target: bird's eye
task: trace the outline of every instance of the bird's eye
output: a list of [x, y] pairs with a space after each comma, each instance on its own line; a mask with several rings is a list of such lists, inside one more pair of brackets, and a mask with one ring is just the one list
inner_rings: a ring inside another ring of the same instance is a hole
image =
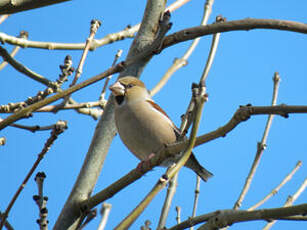
[[126, 88], [132, 88], [134, 85], [130, 83], [131, 84], [126, 85]]

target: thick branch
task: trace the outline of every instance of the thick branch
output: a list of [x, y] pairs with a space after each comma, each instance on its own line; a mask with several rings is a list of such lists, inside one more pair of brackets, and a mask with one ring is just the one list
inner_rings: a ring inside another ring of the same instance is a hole
[[32, 9], [38, 8], [46, 6], [51, 5], [58, 3], [64, 2], [70, 0], [39, 0], [41, 1], [33, 0], [4, 0], [0, 1], [0, 15], [3, 14], [11, 14], [27, 10]]
[[165, 38], [163, 43], [162, 48], [165, 48], [184, 41], [191, 40], [197, 37], [224, 32], [237, 31], [244, 30], [246, 31], [254, 29], [271, 29], [289, 31], [307, 34], [307, 24], [292, 21], [269, 19], [256, 19], [248, 18], [246, 19], [232, 21], [228, 21], [221, 23], [217, 23], [204, 26], [200, 26], [186, 29], [182, 30], [170, 35]]
[[[256, 220], [262, 220], [277, 219], [292, 216], [298, 215], [302, 215], [306, 214], [307, 210], [307, 203], [303, 204], [289, 207], [285, 207], [268, 209], [262, 209], [253, 211], [235, 210], [221, 210], [203, 215], [193, 218], [191, 218], [175, 226], [168, 229], [169, 230], [181, 230], [195, 225], [206, 221], [210, 227], [216, 227], [215, 229], [219, 228], [224, 227], [231, 224], [240, 222]], [[201, 229], [206, 226], [202, 226]]]

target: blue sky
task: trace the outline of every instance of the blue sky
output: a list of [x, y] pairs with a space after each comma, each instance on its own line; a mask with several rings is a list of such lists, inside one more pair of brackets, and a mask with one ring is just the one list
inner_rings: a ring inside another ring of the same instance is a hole
[[[307, 75], [306, 54], [307, 44], [306, 35], [290, 32], [266, 30], [253, 30], [222, 34], [218, 50], [207, 82], [209, 101], [205, 106], [199, 134], [204, 134], [225, 124], [241, 104], [270, 105], [273, 86], [272, 76], [276, 70], [280, 73], [281, 79], [278, 102], [293, 105], [306, 105]], [[28, 30], [30, 40], [62, 42], [83, 42], [88, 35], [90, 21], [95, 18], [102, 20], [102, 25], [97, 34], [97, 38], [122, 30], [129, 24], [134, 25], [140, 22], [146, 1], [102, 1], [94, 0], [90, 2], [78, 0], [16, 14], [8, 18], [0, 27], [0, 31], [12, 35], [18, 35], [21, 30]], [[215, 175], [208, 183], [201, 183], [201, 192], [197, 214], [202, 214], [220, 209], [231, 209], [241, 190], [255, 154], [257, 142], [261, 140], [267, 116], [255, 116], [240, 125], [225, 137], [208, 143], [196, 148], [194, 152], [201, 163]], [[264, 153], [250, 190], [242, 206], [244, 210], [264, 198], [292, 169], [298, 160], [302, 160], [303, 165], [290, 182], [276, 195], [261, 208], [281, 207], [289, 194], [293, 195], [306, 177], [307, 149], [306, 135], [307, 121], [306, 115], [290, 115], [289, 119], [275, 116], [267, 143], [268, 147]], [[49, 198], [47, 205], [49, 212], [48, 218], [52, 227], [74, 183], [87, 151], [97, 123], [92, 118], [69, 111], [54, 114], [35, 114], [33, 118], [23, 120], [18, 123], [30, 125], [50, 125], [60, 119], [68, 121], [69, 128], [56, 142], [39, 166], [37, 171], [44, 171], [47, 175], [44, 191]], [[10, 200], [35, 160], [49, 135], [49, 131], [34, 133], [7, 127], [0, 135], [7, 138], [6, 146], [0, 148], [0, 170], [2, 177], [2, 188], [0, 192], [0, 210], [4, 211]], [[212, 36], [205, 36], [201, 41], [197, 49], [192, 55], [187, 66], [179, 70], [168, 83], [154, 98], [178, 126], [180, 123], [180, 115], [184, 113], [191, 96], [190, 87], [192, 82], [197, 82], [202, 72], [209, 50]], [[307, 1], [263, 1], [229, 1], [215, 0], [209, 23], [213, 22], [216, 16], [221, 14], [229, 20], [242, 19], [247, 17], [292, 20], [306, 23]], [[157, 168], [107, 201], [113, 205], [106, 229], [112, 229], [142, 200], [165, 169]], [[71, 54], [76, 68], [82, 51], [52, 51], [28, 48], [22, 50], [16, 55], [16, 59], [28, 67], [52, 80], [56, 79], [60, 73], [59, 68], [67, 54]], [[124, 175], [138, 164], [138, 160], [126, 149], [117, 135], [113, 142], [94, 192], [96, 193]], [[0, 74], [3, 80], [0, 86], [0, 104], [23, 101], [45, 87], [7, 66]], [[37, 193], [36, 185], [32, 177], [12, 209], [8, 219], [15, 229], [35, 229], [38, 210], [31, 197]], [[99, 48], [88, 55], [81, 81], [104, 71], [110, 66], [117, 49], [123, 49], [122, 61], [130, 46], [132, 38]], [[186, 168], [180, 171], [177, 190], [166, 226], [175, 225], [175, 206], [182, 206], [182, 221], [190, 217], [193, 201], [195, 174]], [[141, 77], [150, 90], [171, 65], [174, 58], [182, 56], [191, 42], [186, 42], [164, 50], [161, 54], [154, 57], [145, 69]], [[172, 14], [173, 26], [169, 34], [182, 29], [198, 25], [201, 19], [204, 1], [193, 0]], [[155, 229], [166, 189], [159, 194], [135, 223], [131, 229], [137, 229], [148, 219], [152, 221]], [[73, 95], [75, 99], [81, 102], [97, 100], [104, 82], [99, 82]], [[272, 229], [304, 229], [306, 223], [283, 222], [279, 221]], [[264, 221], [236, 224], [230, 229], [258, 229], [264, 226]], [[297, 200], [295, 204], [307, 202], [306, 190]], [[89, 224], [88, 229], [97, 229], [98, 219]], [[13, 47], [9, 45], [3, 45], [10, 51]]]

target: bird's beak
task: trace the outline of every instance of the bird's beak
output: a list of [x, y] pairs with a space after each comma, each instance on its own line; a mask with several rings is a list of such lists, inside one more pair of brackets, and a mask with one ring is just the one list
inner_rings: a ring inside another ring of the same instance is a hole
[[119, 82], [117, 82], [115, 83], [108, 88], [112, 91], [112, 92], [114, 96], [123, 96], [125, 93], [125, 87]]

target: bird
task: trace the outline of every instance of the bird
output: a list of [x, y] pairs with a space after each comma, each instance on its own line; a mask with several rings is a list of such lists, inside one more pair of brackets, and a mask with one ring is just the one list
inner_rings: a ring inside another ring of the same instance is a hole
[[[116, 127], [121, 140], [130, 151], [142, 162], [146, 162], [165, 145], [174, 143], [179, 140], [180, 132], [169, 117], [160, 106], [153, 101], [148, 90], [143, 82], [134, 76], [126, 76], [121, 78], [120, 78], [112, 85], [109, 88], [114, 96], [115, 100], [115, 108], [114, 114]], [[191, 169], [206, 182], [213, 174], [200, 165], [193, 152], [184, 166]], [[176, 159], [170, 158], [162, 162], [161, 166], [168, 167], [175, 163]]]

